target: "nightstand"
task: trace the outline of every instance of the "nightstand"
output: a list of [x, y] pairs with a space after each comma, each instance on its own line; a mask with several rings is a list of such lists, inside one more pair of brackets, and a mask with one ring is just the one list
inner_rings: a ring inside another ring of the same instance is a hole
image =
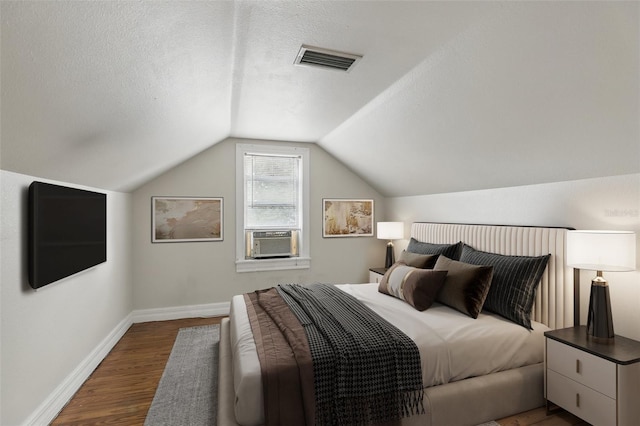
[[386, 272], [388, 268], [370, 268], [369, 271], [369, 277], [370, 283], [379, 283], [382, 278]]
[[585, 325], [545, 332], [546, 351], [545, 358], [545, 393], [547, 401], [547, 409], [553, 403], [595, 426], [630, 426], [637, 425], [640, 418], [640, 342], [617, 335], [610, 342], [588, 338]]

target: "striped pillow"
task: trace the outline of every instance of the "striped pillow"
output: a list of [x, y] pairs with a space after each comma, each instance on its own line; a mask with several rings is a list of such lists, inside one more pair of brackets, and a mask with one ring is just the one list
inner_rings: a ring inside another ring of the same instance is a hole
[[447, 275], [447, 271], [437, 271], [430, 269], [424, 269], [412, 267], [400, 262], [396, 262], [387, 271], [379, 283], [379, 292], [402, 300], [408, 303], [419, 311], [423, 311], [429, 308], [435, 300], [438, 293], [444, 284]]
[[496, 313], [531, 330], [531, 312], [535, 297], [535, 293], [550, 257], [550, 254], [535, 257], [525, 256], [511, 256], [485, 252], [476, 250], [465, 244], [461, 256], [461, 261], [472, 264], [493, 266], [493, 276], [492, 283], [485, 301], [483, 309]]

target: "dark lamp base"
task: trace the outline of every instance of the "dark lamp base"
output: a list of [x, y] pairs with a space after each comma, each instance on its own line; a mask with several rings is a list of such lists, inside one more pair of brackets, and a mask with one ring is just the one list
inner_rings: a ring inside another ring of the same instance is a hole
[[386, 250], [385, 268], [390, 268], [395, 262], [394, 257], [393, 244], [390, 242], [388, 242]]
[[606, 284], [604, 285], [592, 283], [591, 289], [587, 322], [587, 335], [601, 339], [610, 339], [614, 337], [614, 332], [611, 307], [610, 301], [609, 288]]

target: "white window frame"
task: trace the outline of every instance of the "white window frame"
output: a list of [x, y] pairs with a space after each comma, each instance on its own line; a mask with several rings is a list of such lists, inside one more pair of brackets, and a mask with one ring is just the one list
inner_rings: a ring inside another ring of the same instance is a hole
[[[305, 269], [310, 268], [311, 261], [309, 248], [310, 244], [309, 207], [309, 148], [295, 146], [273, 145], [243, 144], [237, 143], [236, 148], [236, 272], [270, 271], [274, 270]], [[301, 229], [299, 237], [299, 256], [290, 258], [262, 259], [245, 259], [245, 213], [244, 158], [245, 154], [255, 154], [300, 156], [302, 161], [302, 206]]]

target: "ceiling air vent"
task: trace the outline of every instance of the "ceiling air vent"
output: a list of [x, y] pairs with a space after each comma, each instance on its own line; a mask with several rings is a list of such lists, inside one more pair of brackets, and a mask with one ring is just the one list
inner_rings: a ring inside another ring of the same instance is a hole
[[352, 54], [314, 47], [310, 46], [302, 45], [294, 63], [294, 64], [299, 65], [315, 66], [325, 68], [342, 71], [349, 72], [355, 63], [363, 57], [360, 55]]

